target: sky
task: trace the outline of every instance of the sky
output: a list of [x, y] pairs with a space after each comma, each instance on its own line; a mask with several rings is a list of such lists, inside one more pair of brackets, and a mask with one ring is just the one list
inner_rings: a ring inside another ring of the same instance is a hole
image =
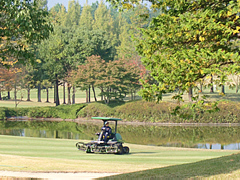
[[[63, 4], [67, 9], [68, 5], [68, 1], [70, 0], [48, 0], [48, 9], [50, 9], [54, 6], [59, 3], [59, 4]], [[99, 2], [101, 1], [99, 0], [88, 0], [88, 4], [91, 5], [93, 3], [98, 1]], [[78, 1], [82, 7], [86, 2], [86, 0], [78, 0]]]

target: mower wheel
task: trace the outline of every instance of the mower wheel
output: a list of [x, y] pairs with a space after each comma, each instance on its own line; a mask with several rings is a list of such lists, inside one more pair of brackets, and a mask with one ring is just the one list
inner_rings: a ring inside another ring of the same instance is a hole
[[118, 153], [116, 154], [123, 154], [124, 152], [123, 147], [124, 146], [120, 145], [118, 147]]
[[90, 146], [87, 146], [86, 153], [92, 153]]
[[124, 148], [123, 146], [123, 150], [124, 154], [129, 154], [129, 147], [125, 146]]

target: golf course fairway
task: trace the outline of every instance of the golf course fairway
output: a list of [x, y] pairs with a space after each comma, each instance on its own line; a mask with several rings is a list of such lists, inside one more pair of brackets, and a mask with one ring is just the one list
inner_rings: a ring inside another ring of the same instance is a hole
[[[56, 139], [20, 137], [0, 135], [0, 171], [6, 171], [51, 172], [98, 172], [121, 173], [130, 173], [123, 176], [122, 177], [140, 177], [147, 173], [153, 173], [155, 177], [165, 168], [165, 173], [171, 174], [171, 169], [176, 172], [176, 169], [183, 170], [191, 174], [191, 167], [199, 168], [201, 169], [200, 165], [205, 163], [205, 170], [208, 162], [212, 162], [213, 158], [217, 160], [223, 158], [229, 158], [225, 161], [236, 164], [231, 165], [240, 167], [239, 151], [235, 150], [212, 150], [194, 149], [182, 148], [164, 147], [139, 145], [125, 143], [130, 149], [130, 153], [126, 155], [102, 154], [88, 154], [82, 151], [77, 150], [75, 144], [81, 140]], [[234, 168], [228, 171], [235, 171], [239, 172], [239, 169]], [[209, 174], [210, 176], [215, 174]], [[189, 178], [192, 176], [186, 176]], [[202, 176], [198, 174], [197, 176]]]

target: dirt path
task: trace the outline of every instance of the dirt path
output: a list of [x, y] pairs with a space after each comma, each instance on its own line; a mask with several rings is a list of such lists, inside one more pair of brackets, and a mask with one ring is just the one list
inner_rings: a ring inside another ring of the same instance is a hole
[[117, 173], [89, 173], [85, 172], [79, 173], [51, 173], [53, 172], [47, 173], [28, 172], [22, 172], [4, 171], [0, 171], [0, 179], [6, 177], [8, 180], [8, 177], [23, 178], [36, 178], [54, 180], [80, 180], [78, 179], [85, 180], [90, 180], [96, 178], [104, 177], [108, 176], [117, 175]]

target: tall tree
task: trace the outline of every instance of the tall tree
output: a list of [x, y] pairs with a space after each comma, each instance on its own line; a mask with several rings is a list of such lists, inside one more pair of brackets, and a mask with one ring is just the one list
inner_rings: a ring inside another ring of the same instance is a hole
[[67, 27], [71, 27], [77, 25], [78, 25], [80, 17], [81, 9], [81, 7], [79, 3], [77, 2], [79, 1], [71, 0], [68, 3], [68, 10], [66, 16], [66, 20], [65, 24]]
[[[239, 11], [240, 5], [237, 1], [228, 0], [224, 1], [205, 0], [201, 1], [193, 1], [189, 0], [183, 1], [173, 1], [167, 0], [161, 1], [149, 0], [149, 2], [153, 2], [155, 7], [159, 7], [163, 10], [163, 14], [153, 19], [150, 27], [146, 30], [142, 30], [144, 37], [139, 40], [138, 51], [143, 57], [143, 62], [146, 67], [151, 73], [151, 74], [159, 83], [155, 88], [154, 92], [171, 92], [178, 89], [182, 92], [188, 91], [189, 88], [194, 88], [197, 81], [213, 74], [218, 75], [221, 80], [229, 71], [234, 72], [239, 71], [239, 56], [237, 50], [231, 48], [232, 43], [238, 38], [240, 23], [238, 11]], [[145, 87], [146, 96], [152, 96], [150, 91], [153, 86], [146, 85]], [[177, 98], [183, 98], [180, 94]], [[154, 98], [160, 98], [160, 95]], [[226, 72], [221, 74], [221, 71]]]
[[48, 6], [47, 8], [48, 0], [34, 0], [37, 5], [40, 9], [45, 9], [43, 10], [48, 11]]
[[49, 79], [51, 79], [55, 86], [55, 102], [57, 107], [60, 104], [58, 91], [59, 81], [61, 79], [64, 77], [66, 71], [65, 62], [65, 58], [64, 51], [66, 46], [66, 42], [64, 41], [64, 37], [66, 37], [64, 33], [67, 32], [65, 28], [61, 26], [57, 26], [59, 27], [55, 27], [54, 32], [49, 38], [49, 39], [43, 42], [39, 47], [40, 52], [40, 56], [43, 62], [43, 68], [45, 69]]
[[[111, 41], [112, 46], [115, 47], [117, 43], [117, 41], [116, 37], [117, 37], [114, 27], [114, 20], [112, 17], [109, 9], [107, 9], [107, 7], [101, 0], [101, 2], [96, 10], [94, 15], [94, 19], [93, 30], [101, 30], [105, 32]], [[116, 49], [114, 47], [112, 50], [111, 48], [112, 58], [113, 59], [116, 53]], [[105, 60], [107, 60], [103, 58], [104, 57], [101, 57]]]
[[84, 5], [80, 18], [79, 25], [80, 27], [84, 27], [88, 30], [92, 30], [93, 21], [93, 17], [91, 13], [91, 6], [86, 3], [86, 5]]
[[35, 42], [37, 43], [44, 39], [48, 37], [52, 27], [46, 19], [48, 12], [44, 10], [40, 9], [36, 3], [29, 0], [24, 1], [18, 0], [0, 0], [0, 22], [1, 20], [0, 29], [0, 63], [6, 66], [5, 62], [12, 58], [17, 58], [19, 62], [23, 63], [28, 61], [31, 57], [34, 61], [34, 54], [28, 49], [28, 44]]

